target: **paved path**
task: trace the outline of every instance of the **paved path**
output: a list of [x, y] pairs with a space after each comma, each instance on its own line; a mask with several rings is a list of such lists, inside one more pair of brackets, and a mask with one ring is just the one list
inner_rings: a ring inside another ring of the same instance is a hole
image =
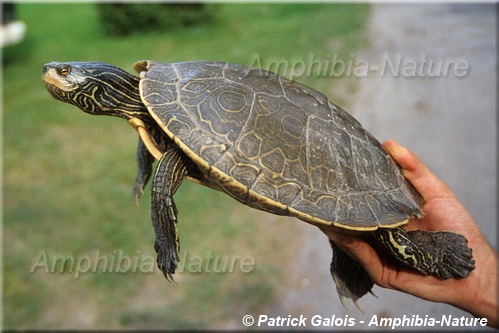
[[[380, 65], [387, 58], [395, 63], [399, 57], [409, 65], [400, 74], [371, 70], [369, 76], [361, 79], [355, 103], [349, 111], [379, 140], [395, 139], [418, 154], [432, 170], [448, 184], [475, 217], [497, 249], [496, 204], [496, 96], [496, 21], [494, 5], [437, 4], [433, 5], [407, 5], [382, 4], [373, 6], [369, 27], [370, 47], [356, 55], [355, 59], [364, 59], [372, 66]], [[364, 329], [373, 315], [399, 317], [416, 315], [437, 318], [444, 314], [457, 316], [468, 315], [450, 306], [423, 301], [408, 295], [375, 287], [374, 291], [379, 298], [368, 295], [359, 302], [365, 314], [358, 311], [352, 303], [348, 304], [349, 311], [344, 309], [340, 303], [328, 271], [331, 251], [325, 236], [314, 227], [299, 223], [304, 236], [305, 249], [297, 258], [292, 279], [293, 286], [282, 285], [282, 298], [268, 309], [267, 315], [281, 316], [320, 315], [324, 317], [353, 318], [357, 321], [365, 320], [365, 325], [357, 325], [353, 329]], [[431, 61], [437, 66], [439, 62], [469, 65], [466, 76], [460, 77], [464, 70], [458, 70], [457, 75], [451, 70], [447, 76], [428, 77], [428, 68]], [[419, 66], [415, 76], [411, 78], [411, 61]]]

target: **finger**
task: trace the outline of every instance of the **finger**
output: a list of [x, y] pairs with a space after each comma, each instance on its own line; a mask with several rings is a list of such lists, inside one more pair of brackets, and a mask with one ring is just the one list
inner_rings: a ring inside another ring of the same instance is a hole
[[388, 140], [383, 143], [383, 146], [393, 158], [401, 167], [404, 175], [414, 187], [423, 197], [427, 201], [434, 198], [450, 197], [454, 197], [453, 193], [444, 182], [439, 179], [434, 173], [430, 171], [416, 155], [406, 148], [400, 145], [395, 140]]
[[356, 255], [358, 245], [366, 242], [355, 236], [335, 232], [335, 231], [325, 226], [319, 226], [320, 230], [325, 233], [327, 237], [348, 254], [354, 258], [354, 259], [358, 259]]
[[331, 240], [333, 240], [336, 244], [339, 247], [349, 255], [360, 263], [368, 273], [375, 283], [386, 288], [387, 284], [383, 280], [383, 273], [384, 267], [381, 259], [373, 247], [360, 237], [349, 235], [334, 233], [328, 230], [323, 230]]

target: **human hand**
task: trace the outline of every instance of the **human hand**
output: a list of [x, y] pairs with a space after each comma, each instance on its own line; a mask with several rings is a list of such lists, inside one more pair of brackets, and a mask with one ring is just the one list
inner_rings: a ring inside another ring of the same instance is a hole
[[497, 266], [499, 255], [488, 243], [473, 217], [458, 200], [450, 189], [434, 174], [429, 170], [417, 156], [394, 141], [389, 140], [382, 145], [402, 168], [405, 176], [425, 199], [425, 203], [423, 207], [424, 217], [420, 219], [411, 219], [404, 229], [433, 231], [446, 230], [453, 231], [461, 234], [467, 238], [469, 247], [472, 248], [476, 269], [466, 278], [457, 278], [442, 280], [435, 277], [425, 275], [404, 265], [398, 263], [378, 252], [361, 237], [334, 233], [329, 230], [324, 230], [330, 239], [346, 252], [354, 258], [366, 269], [374, 283], [382, 287], [402, 291], [430, 301], [447, 303], [469, 312], [475, 316], [487, 318], [489, 325], [498, 327], [498, 319], [497, 294], [498, 270]]

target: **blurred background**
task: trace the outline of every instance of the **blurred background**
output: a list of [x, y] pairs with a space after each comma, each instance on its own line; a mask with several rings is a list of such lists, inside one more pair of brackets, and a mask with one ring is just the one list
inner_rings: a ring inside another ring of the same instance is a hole
[[[179, 212], [180, 256], [189, 264], [200, 258], [204, 272], [188, 267], [174, 275], [177, 283], [168, 283], [156, 267], [149, 273], [155, 236], [150, 221], [149, 186], [137, 207], [132, 192], [136, 174], [136, 133], [123, 121], [109, 117], [92, 117], [71, 106], [57, 101], [48, 94], [40, 78], [42, 66], [49, 61], [105, 61], [131, 71], [134, 61], [146, 59], [168, 62], [195, 60], [219, 60], [247, 65], [267, 67], [319, 91], [353, 115], [381, 141], [394, 138], [415, 152], [449, 185], [475, 217], [493, 245], [497, 246], [496, 204], [496, 5], [292, 4], [241, 4], [213, 3], [202, 5], [59, 3], [47, 4], [23, 3], [15, 6], [15, 20], [25, 24], [21, 38], [3, 44], [3, 324], [6, 329], [102, 328], [244, 329], [241, 320], [244, 315], [354, 317], [358, 320], [369, 320], [374, 313], [380, 316], [466, 314], [449, 306], [426, 302], [404, 294], [375, 288], [378, 298], [368, 295], [359, 301], [363, 313], [347, 302], [348, 311], [341, 305], [329, 272], [331, 252], [326, 237], [316, 228], [294, 219], [278, 217], [247, 208], [222, 194], [186, 181], [175, 196]], [[383, 75], [376, 71], [354, 76], [336, 66], [334, 74], [302, 71], [298, 64], [316, 61], [324, 66], [333, 58], [346, 64], [361, 58], [371, 64], [380, 63], [383, 55], [419, 59], [424, 55], [434, 60], [463, 59], [471, 65], [468, 75], [439, 77]], [[229, 261], [249, 257], [255, 260], [252, 271], [214, 272], [217, 267], [212, 258]], [[96, 270], [75, 275], [76, 263], [87, 256], [92, 264], [102, 258]], [[117, 263], [123, 256], [136, 261], [136, 267], [116, 272]], [[2, 29], [8, 24], [3, 15]]]

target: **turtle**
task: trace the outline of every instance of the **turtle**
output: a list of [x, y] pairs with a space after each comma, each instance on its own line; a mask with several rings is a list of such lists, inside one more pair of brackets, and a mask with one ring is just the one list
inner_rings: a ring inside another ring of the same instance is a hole
[[[274, 214], [294, 217], [322, 228], [330, 228], [334, 231], [364, 235], [386, 248], [395, 260], [425, 274], [445, 279], [467, 277], [474, 268], [472, 252], [464, 236], [450, 231], [405, 231], [403, 227], [409, 219], [422, 217], [424, 200], [402, 173], [401, 169], [375, 138], [353, 117], [316, 90], [263, 69], [219, 61], [192, 61], [171, 63], [143, 60], [132, 65], [137, 75], [110, 64], [99, 62], [50, 62], [43, 67], [42, 78], [50, 94], [57, 99], [74, 105], [89, 114], [116, 116], [127, 120], [139, 133], [137, 153], [138, 174], [133, 191], [137, 201], [151, 177], [151, 218], [156, 236], [154, 247], [157, 254], [157, 265], [167, 280], [172, 280], [179, 262], [179, 237], [177, 231], [177, 210], [173, 197], [182, 182], [187, 179], [225, 193], [247, 206]], [[333, 253], [330, 269], [342, 302], [345, 297], [355, 301], [372, 290], [373, 283], [365, 269], [331, 241]], [[157, 159], [157, 165], [153, 176], [152, 167]]]

